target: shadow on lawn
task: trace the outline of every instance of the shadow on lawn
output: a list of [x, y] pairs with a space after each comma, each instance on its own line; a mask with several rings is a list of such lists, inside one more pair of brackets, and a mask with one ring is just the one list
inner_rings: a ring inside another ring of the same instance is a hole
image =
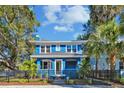
[[52, 83], [50, 84], [55, 85], [68, 88], [95, 88], [93, 87], [100, 88], [111, 88], [112, 85], [107, 83], [107, 82], [97, 80], [93, 80], [92, 84], [67, 84], [60, 82], [56, 83]]

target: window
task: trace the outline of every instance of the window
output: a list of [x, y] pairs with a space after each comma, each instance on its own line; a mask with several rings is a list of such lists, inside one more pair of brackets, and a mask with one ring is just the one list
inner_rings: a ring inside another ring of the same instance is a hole
[[45, 46], [41, 46], [41, 54], [43, 52], [44, 54], [45, 50]]
[[119, 63], [120, 69], [124, 69], [124, 66], [123, 62], [121, 62]]
[[46, 52], [49, 53], [50, 53], [50, 46], [46, 46]]
[[42, 69], [51, 69], [51, 63], [48, 61], [43, 61], [42, 64]]
[[68, 69], [76, 69], [77, 63], [77, 61], [66, 61], [66, 63], [65, 68]]
[[56, 51], [60, 51], [60, 46], [56, 46]]
[[76, 45], [73, 45], [72, 47], [72, 51], [75, 52], [76, 52]]
[[71, 46], [69, 44], [67, 47], [67, 52], [71, 52]]

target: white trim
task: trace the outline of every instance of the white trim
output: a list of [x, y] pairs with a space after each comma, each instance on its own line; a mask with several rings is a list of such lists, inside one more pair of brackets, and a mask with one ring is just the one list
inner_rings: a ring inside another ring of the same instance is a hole
[[78, 53], [78, 45], [76, 43], [76, 53]]
[[68, 44], [66, 45], [79, 44], [86, 43], [87, 41], [88, 40], [84, 40], [80, 41], [29, 41], [33, 44], [36, 45], [42, 44], [40, 45], [49, 44], [58, 44], [58, 43], [62, 45], [64, 44], [64, 45]]
[[65, 52], [67, 53], [67, 45], [64, 46], [66, 46], [65, 50], [66, 48]]
[[61, 61], [61, 72], [62, 70], [62, 59], [55, 59], [55, 75], [59, 75], [57, 74], [56, 73], [56, 63], [57, 61]]
[[52, 53], [52, 45], [50, 45], [50, 53]]
[[87, 57], [87, 55], [77, 54], [67, 54], [63, 55], [59, 54], [61, 55], [55, 54], [57, 55], [53, 54], [55, 55], [51, 54], [45, 55], [46, 54], [41, 55], [37, 54], [39, 55], [30, 55], [30, 57], [45, 58], [68, 58], [68, 57], [72, 58], [83, 57]]
[[73, 53], [72, 48], [73, 50], [72, 44], [71, 46], [71, 53]]
[[60, 45], [56, 45], [56, 51], [60, 51]]
[[41, 46], [40, 44], [39, 53], [40, 55], [41, 53]]
[[46, 52], [46, 45], [44, 45], [45, 47], [45, 54]]

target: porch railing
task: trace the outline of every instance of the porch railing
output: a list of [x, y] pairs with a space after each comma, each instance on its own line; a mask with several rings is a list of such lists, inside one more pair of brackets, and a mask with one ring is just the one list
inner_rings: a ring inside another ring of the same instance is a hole
[[39, 70], [38, 73], [40, 75], [43, 77], [47, 77], [45, 76], [49, 77], [53, 77], [60, 76], [64, 77], [77, 78], [78, 76], [78, 71], [75, 69], [68, 69], [66, 70]]

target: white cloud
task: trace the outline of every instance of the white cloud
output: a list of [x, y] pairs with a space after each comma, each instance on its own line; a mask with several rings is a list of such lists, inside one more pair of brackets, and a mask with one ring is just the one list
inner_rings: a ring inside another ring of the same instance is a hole
[[57, 31], [66, 31], [64, 32], [68, 31], [67, 27], [63, 26], [59, 26], [57, 25], [53, 28]]
[[[73, 28], [72, 28], [74, 24], [79, 23], [86, 23], [89, 19], [89, 12], [88, 12], [86, 7], [82, 6], [64, 6], [66, 7], [58, 6], [46, 6], [44, 7], [45, 15], [46, 19], [48, 20], [42, 23], [46, 25], [53, 23], [58, 25], [54, 27], [54, 29], [60, 31], [60, 30], [62, 31], [66, 31], [67, 28], [69, 30], [67, 31], [72, 31]], [[57, 26], [60, 25], [59, 27]]]
[[70, 26], [66, 25], [68, 26], [62, 26], [56, 25], [55, 27], [54, 25], [54, 30], [61, 32], [66, 32], [73, 31], [73, 30]]
[[61, 6], [55, 6], [57, 5], [52, 6], [50, 5], [48, 6], [44, 6], [45, 16], [47, 19], [49, 23], [55, 23], [56, 22], [58, 17], [54, 14], [57, 13], [61, 12]]
[[64, 22], [68, 24], [82, 23], [86, 23], [89, 19], [89, 14], [85, 9], [83, 6], [75, 6], [68, 8], [68, 11], [63, 13], [63, 19], [62, 20], [64, 24]]

